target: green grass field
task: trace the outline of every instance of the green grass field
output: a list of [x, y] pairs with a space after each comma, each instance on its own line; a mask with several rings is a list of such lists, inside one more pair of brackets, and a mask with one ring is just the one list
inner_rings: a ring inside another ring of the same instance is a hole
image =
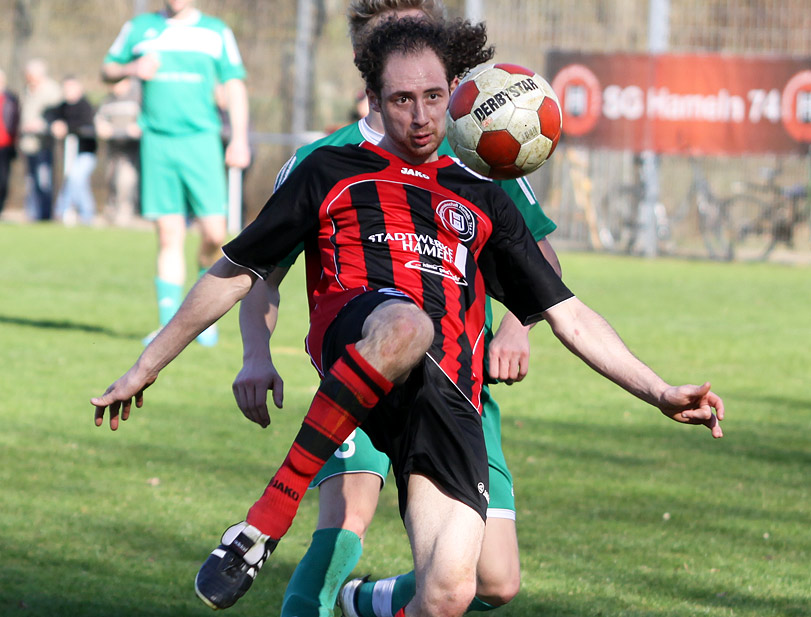
[[[714, 442], [706, 429], [676, 425], [587, 369], [557, 342], [543, 323], [533, 330], [533, 362], [527, 382], [495, 391], [503, 407], [505, 448], [516, 482], [524, 588], [516, 599], [493, 615], [520, 617], [670, 616], [802, 617], [811, 614], [811, 396], [808, 388], [811, 363], [811, 270], [790, 266], [640, 260], [562, 253], [565, 279], [584, 301], [606, 316], [640, 357], [673, 383], [709, 380], [727, 403], [726, 438]], [[173, 616], [210, 614], [192, 592], [195, 573], [227, 525], [242, 518], [284, 456], [314, 390], [315, 374], [302, 350], [307, 315], [300, 269], [285, 283], [274, 357], [286, 381], [284, 407], [265, 431], [243, 419], [232, 399], [230, 385], [242, 361], [235, 310], [221, 321], [221, 345], [209, 350], [193, 343], [146, 394], [146, 404], [116, 433], [94, 427], [89, 397], [99, 394], [135, 360], [156, 320], [152, 286], [155, 240], [152, 232], [1, 225], [0, 287], [0, 616]], [[228, 614], [270, 617], [277, 615], [286, 581], [308, 543], [317, 511], [313, 494], [248, 595]], [[387, 486], [357, 573], [381, 577], [410, 569], [410, 557], [392, 486]]]

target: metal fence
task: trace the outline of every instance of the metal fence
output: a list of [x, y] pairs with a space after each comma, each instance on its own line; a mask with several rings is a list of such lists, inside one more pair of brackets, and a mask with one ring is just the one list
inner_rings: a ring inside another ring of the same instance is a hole
[[[199, 8], [223, 18], [234, 30], [248, 70], [255, 162], [246, 175], [244, 193], [250, 219], [269, 196], [275, 172], [291, 153], [296, 140], [292, 130], [297, 117], [307, 131], [321, 131], [347, 122], [362, 84], [354, 67], [345, 25], [346, 0], [197, 0]], [[707, 208], [727, 207], [740, 193], [756, 193], [765, 216], [785, 216], [786, 209], [808, 206], [782, 190], [809, 183], [808, 156], [794, 154], [696, 158], [685, 155], [662, 156], [659, 160], [660, 197], [656, 220], [660, 254], [723, 257], [723, 245], [709, 249]], [[490, 40], [497, 48], [496, 59], [527, 65], [543, 74], [550, 50], [594, 52], [646, 52], [651, 46], [651, 6], [662, 5], [662, 0], [445, 0], [451, 16], [479, 15], [487, 22]], [[548, 214], [560, 225], [553, 238], [558, 244], [586, 250], [634, 251], [639, 191], [639, 158], [630, 152], [572, 147], [564, 140], [550, 161], [530, 178]], [[138, 10], [155, 10], [163, 4], [157, 0], [0, 0], [0, 12], [13, 18], [0, 21], [0, 67], [6, 68], [12, 87], [21, 88], [21, 66], [28, 57], [45, 57], [55, 77], [74, 72], [82, 78], [92, 100], [99, 101], [107, 91], [98, 77], [101, 60], [124, 21]], [[663, 0], [667, 9], [666, 49], [675, 52], [704, 52], [738, 54], [775, 54], [811, 58], [811, 13], [806, 0]], [[779, 242], [769, 258], [800, 258], [811, 251], [808, 220], [786, 230], [774, 225]], [[735, 257], [757, 256], [767, 248], [760, 239]], [[309, 59], [310, 71], [301, 76], [301, 55]], [[12, 199], [22, 199], [19, 187], [12, 192]], [[702, 187], [710, 189], [698, 198]]]

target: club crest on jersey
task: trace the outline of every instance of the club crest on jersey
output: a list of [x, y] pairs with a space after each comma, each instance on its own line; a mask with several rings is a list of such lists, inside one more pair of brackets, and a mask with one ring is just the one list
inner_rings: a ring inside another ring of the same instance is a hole
[[450, 279], [459, 286], [467, 286], [467, 281], [463, 278], [440, 264], [422, 262], [418, 260], [413, 260], [405, 264], [406, 268], [419, 270], [426, 273], [441, 276]]
[[424, 173], [414, 169], [406, 167], [402, 167], [400, 171], [401, 174], [418, 177], [426, 180], [430, 179], [428, 175]]
[[453, 200], [445, 200], [439, 204], [436, 210], [445, 228], [458, 234], [460, 241], [464, 242], [472, 239], [475, 234], [476, 219], [472, 212], [465, 206]]

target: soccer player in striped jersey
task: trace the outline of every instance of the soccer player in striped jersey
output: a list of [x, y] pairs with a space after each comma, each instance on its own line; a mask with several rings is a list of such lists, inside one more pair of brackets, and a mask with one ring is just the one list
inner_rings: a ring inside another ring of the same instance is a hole
[[468, 607], [476, 591], [476, 563], [481, 549], [488, 498], [488, 474], [480, 417], [483, 364], [484, 291], [503, 302], [525, 325], [545, 318], [557, 337], [591, 367], [677, 422], [704, 425], [721, 438], [722, 401], [708, 386], [670, 386], [630, 352], [607, 322], [575, 297], [546, 261], [514, 205], [500, 188], [471, 174], [436, 151], [443, 137], [455, 54], [470, 44], [464, 56], [473, 61], [481, 47], [464, 24], [437, 25], [403, 18], [386, 22], [372, 32], [356, 62], [365, 80], [372, 107], [381, 113], [385, 129], [381, 143], [322, 148], [310, 155], [270, 199], [256, 220], [223, 249], [225, 255], [194, 287], [176, 315], [147, 348], [132, 368], [92, 402], [98, 426], [109, 408], [111, 429], [129, 416], [133, 397], [141, 407], [144, 391], [191, 340], [245, 296], [257, 277], [265, 277], [301, 241], [306, 242], [311, 300], [309, 351], [323, 379], [286, 459], [242, 523], [232, 526], [198, 572], [195, 591], [212, 608], [227, 608], [242, 596], [293, 520], [308, 483], [349, 434], [362, 424], [375, 445], [391, 458], [417, 575], [415, 596], [395, 617], [459, 617]]
[[[389, 468], [389, 458], [375, 449], [362, 429], [357, 429], [327, 462], [310, 485], [319, 489], [319, 519], [309, 548], [293, 573], [282, 604], [281, 617], [320, 617], [332, 613], [341, 583], [351, 574], [361, 555], [363, 539], [375, 513], [379, 495]], [[479, 586], [471, 610], [488, 610], [509, 602], [521, 586], [513, 481], [502, 450], [500, 409], [486, 382], [482, 392], [482, 419], [490, 471], [490, 499], [478, 577]], [[299, 253], [300, 247], [241, 303], [240, 314], [245, 362], [232, 387], [238, 403], [247, 417], [266, 427], [268, 423], [267, 392], [272, 389], [275, 404], [282, 405], [283, 382], [271, 360], [267, 343], [275, 325], [279, 295], [278, 286]], [[512, 383], [526, 376], [529, 353], [528, 331], [512, 314], [505, 315], [494, 339], [489, 298], [484, 339], [490, 379]], [[356, 49], [372, 29], [386, 18], [415, 17], [437, 22], [444, 20], [444, 8], [437, 0], [353, 0], [348, 9], [350, 36]], [[356, 605], [359, 617], [373, 617], [373, 602], [394, 613], [413, 596], [415, 580], [413, 571], [381, 584], [351, 582], [344, 591], [344, 611], [351, 614]], [[526, 178], [497, 182], [516, 204], [540, 248], [559, 274], [561, 266], [547, 238], [556, 225], [544, 214]], [[381, 116], [372, 110], [368, 116], [298, 150], [278, 173], [276, 189], [299, 163], [317, 148], [327, 145], [357, 144], [366, 141], [377, 144], [383, 137]], [[446, 139], [437, 153], [455, 157]]]

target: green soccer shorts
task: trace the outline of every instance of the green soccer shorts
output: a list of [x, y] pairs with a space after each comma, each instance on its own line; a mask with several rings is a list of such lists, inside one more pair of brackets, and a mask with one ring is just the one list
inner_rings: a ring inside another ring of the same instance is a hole
[[222, 216], [227, 216], [227, 194], [223, 146], [220, 136], [215, 133], [203, 133], [175, 136], [145, 131], [141, 139], [141, 160], [142, 214], [145, 218], [154, 220], [163, 216], [179, 214], [187, 217]]

